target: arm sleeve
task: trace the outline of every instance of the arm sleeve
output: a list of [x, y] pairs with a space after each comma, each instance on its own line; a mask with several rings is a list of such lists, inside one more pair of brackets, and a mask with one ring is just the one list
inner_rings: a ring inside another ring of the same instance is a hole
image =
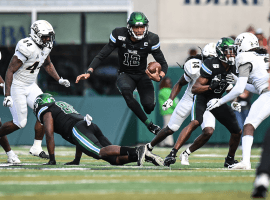
[[247, 83], [248, 78], [246, 77], [239, 77], [237, 82], [235, 86], [233, 88], [227, 95], [223, 96], [220, 100], [221, 100], [221, 104], [224, 104], [230, 101], [231, 101], [237, 97], [241, 94], [243, 93]]
[[155, 60], [159, 63], [160, 63], [161, 67], [162, 67], [162, 71], [166, 74], [168, 69], [168, 65], [162, 52], [160, 48], [160, 44], [158, 35], [155, 35], [155, 38], [153, 40], [153, 46], [151, 48], [152, 54]]
[[261, 94], [260, 93], [252, 84], [247, 84], [245, 88], [247, 90], [250, 92], [257, 94]]

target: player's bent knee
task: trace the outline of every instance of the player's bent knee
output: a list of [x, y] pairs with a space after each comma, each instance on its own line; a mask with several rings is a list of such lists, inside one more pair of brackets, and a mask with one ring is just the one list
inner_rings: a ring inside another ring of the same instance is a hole
[[170, 126], [168, 125], [164, 128], [167, 134], [167, 135], [171, 135], [181, 127], [177, 125]]
[[207, 136], [211, 137], [214, 131], [215, 130], [211, 127], [207, 127], [203, 130], [203, 134], [205, 134]]
[[21, 120], [20, 122], [13, 122], [14, 124], [20, 128], [20, 129], [25, 127], [27, 123], [27, 119], [23, 119], [25, 120]]
[[167, 127], [174, 132], [178, 131], [180, 127], [179, 125], [175, 124], [171, 125], [170, 126], [168, 125]]

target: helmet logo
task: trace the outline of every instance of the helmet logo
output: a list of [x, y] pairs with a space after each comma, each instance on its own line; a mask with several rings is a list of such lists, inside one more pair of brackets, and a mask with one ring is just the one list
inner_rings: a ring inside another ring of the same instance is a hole
[[36, 23], [34, 23], [33, 26], [33, 28], [32, 28], [35, 32], [36, 33], [40, 32], [39, 31], [39, 29]]

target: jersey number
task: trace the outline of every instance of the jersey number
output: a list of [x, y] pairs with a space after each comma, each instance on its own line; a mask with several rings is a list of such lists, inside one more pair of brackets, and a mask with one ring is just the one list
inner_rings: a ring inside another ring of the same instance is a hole
[[135, 54], [125, 53], [124, 55], [125, 59], [123, 63], [124, 65], [129, 66], [139, 66], [140, 64], [140, 56]]
[[66, 114], [73, 114], [71, 113], [80, 114], [73, 108], [74, 107], [69, 104], [64, 102], [56, 102], [55, 104], [59, 107], [60, 107], [62, 111]]
[[31, 70], [30, 73], [34, 73], [34, 72], [37, 68], [39, 64], [39, 62], [35, 62], [32, 66], [27, 67], [26, 70]]

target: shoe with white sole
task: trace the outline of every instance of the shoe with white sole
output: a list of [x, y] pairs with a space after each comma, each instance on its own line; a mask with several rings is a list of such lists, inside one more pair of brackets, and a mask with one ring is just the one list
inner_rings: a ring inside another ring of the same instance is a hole
[[181, 164], [184, 165], [190, 165], [189, 162], [188, 157], [189, 159], [189, 156], [185, 151], [181, 153], [179, 157], [181, 161]]
[[32, 146], [30, 149], [29, 153], [34, 156], [41, 157], [39, 158], [49, 159], [49, 155], [48, 155], [41, 149], [42, 148], [38, 149]]
[[246, 163], [242, 161], [241, 162], [233, 164], [228, 166], [229, 169], [241, 169], [250, 170], [251, 168], [251, 163]]
[[13, 155], [8, 157], [7, 161], [8, 163], [17, 164], [21, 163], [21, 162], [16, 154]]
[[145, 160], [146, 162], [150, 162], [154, 164], [156, 166], [164, 166], [164, 161], [161, 157], [157, 155], [152, 153], [152, 152], [147, 149], [147, 148], [146, 146], [145, 156]]

